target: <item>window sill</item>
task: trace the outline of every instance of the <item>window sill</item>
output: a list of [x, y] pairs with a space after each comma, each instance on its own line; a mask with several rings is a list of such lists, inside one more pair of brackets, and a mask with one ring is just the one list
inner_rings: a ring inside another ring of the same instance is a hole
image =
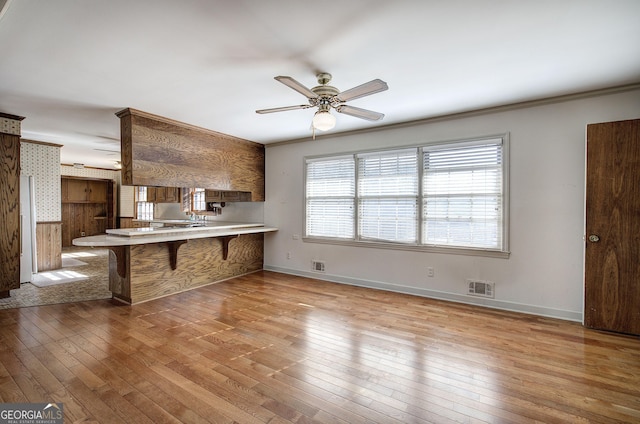
[[366, 248], [375, 248], [393, 250], [415, 251], [472, 256], [479, 256], [497, 258], [508, 259], [511, 252], [486, 249], [453, 247], [431, 245], [427, 246], [421, 246], [413, 244], [386, 243], [381, 242], [346, 240], [330, 238], [302, 237], [303, 242], [310, 243], [328, 244], [357, 247]]

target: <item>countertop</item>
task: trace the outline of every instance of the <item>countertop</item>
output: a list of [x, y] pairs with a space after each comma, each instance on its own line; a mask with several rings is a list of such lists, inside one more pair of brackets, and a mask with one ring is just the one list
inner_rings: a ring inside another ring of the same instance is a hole
[[100, 247], [119, 246], [123, 246], [193, 239], [202, 238], [221, 237], [235, 235], [274, 232], [278, 230], [276, 227], [266, 227], [261, 223], [210, 222], [207, 226], [197, 227], [156, 227], [132, 228], [107, 230], [108, 234], [84, 237], [73, 239], [72, 244], [78, 246]]
[[[235, 228], [241, 228], [264, 227], [263, 223], [245, 223], [220, 221], [216, 222], [210, 221], [205, 223], [201, 222], [194, 222], [183, 220], [165, 220], [161, 221], [151, 221], [154, 222], [161, 222], [166, 225], [162, 227], [123, 228], [125, 229], [107, 229], [106, 234], [131, 237], [167, 234], [172, 234], [177, 231], [184, 232], [199, 232], [205, 230], [223, 230]], [[174, 226], [168, 226], [165, 224], [174, 224]], [[186, 225], [198, 225], [191, 227]]]

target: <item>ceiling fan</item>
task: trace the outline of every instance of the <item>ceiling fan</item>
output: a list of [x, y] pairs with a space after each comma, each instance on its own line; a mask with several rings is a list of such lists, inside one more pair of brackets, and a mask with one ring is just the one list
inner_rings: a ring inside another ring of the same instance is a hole
[[309, 104], [255, 110], [260, 114], [318, 107], [312, 122], [312, 129], [324, 131], [331, 129], [335, 126], [336, 118], [329, 112], [333, 107], [337, 112], [363, 119], [377, 121], [383, 118], [385, 114], [344, 104], [348, 101], [387, 90], [388, 86], [386, 82], [376, 79], [342, 92], [333, 86], [327, 85], [333, 77], [328, 73], [317, 73], [318, 85], [310, 89], [289, 76], [275, 76], [276, 80], [302, 94], [308, 98]]

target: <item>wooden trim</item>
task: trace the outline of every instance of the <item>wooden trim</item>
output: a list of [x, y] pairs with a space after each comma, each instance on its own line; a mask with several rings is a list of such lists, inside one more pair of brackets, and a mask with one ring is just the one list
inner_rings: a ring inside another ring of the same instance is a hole
[[25, 119], [25, 117], [20, 116], [6, 113], [2, 112], [0, 112], [0, 118], [4, 118], [8, 119], [21, 121]]
[[40, 141], [33, 140], [22, 138], [21, 137], [21, 142], [23, 142], [33, 144], [48, 146], [52, 147], [56, 147], [60, 148], [64, 145], [52, 143]]
[[[83, 167], [79, 169], [93, 169], [107, 171], [115, 172], [119, 172], [120, 170], [121, 169], [107, 168], [97, 167], [91, 166], [87, 166], [83, 164]], [[60, 165], [62, 166], [69, 167], [76, 169], [73, 165], [74, 164], [65, 164], [61, 163]], [[64, 175], [64, 174], [61, 176], [65, 176], [72, 177], [71, 175]]]
[[100, 181], [109, 182], [113, 182], [117, 180], [113, 179], [107, 178], [89, 177], [73, 175], [60, 175], [61, 179], [68, 179], [83, 180]]

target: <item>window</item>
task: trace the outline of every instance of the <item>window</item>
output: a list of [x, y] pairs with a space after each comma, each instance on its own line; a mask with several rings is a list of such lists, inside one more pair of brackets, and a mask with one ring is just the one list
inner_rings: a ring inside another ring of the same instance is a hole
[[361, 152], [333, 157], [306, 158], [305, 163], [305, 239], [315, 241], [368, 243], [420, 248], [466, 249], [507, 253], [507, 225], [506, 160], [507, 136], [491, 138], [434, 144], [394, 150]]
[[358, 234], [360, 239], [392, 241], [403, 243], [417, 243], [417, 235], [418, 176], [417, 167], [417, 153], [416, 149], [375, 153], [356, 154], [358, 166]]
[[428, 244], [495, 249], [502, 249], [502, 144], [481, 142], [458, 146], [443, 146], [423, 149], [423, 216], [423, 243]]
[[137, 186], [135, 195], [136, 201], [136, 219], [141, 220], [149, 221], [153, 220], [154, 214], [154, 204], [151, 202], [147, 202], [147, 186]]
[[319, 160], [308, 160], [306, 164], [306, 235], [310, 237], [328, 237], [350, 239], [354, 238], [355, 180], [355, 164], [352, 156], [347, 157], [327, 158]]
[[192, 194], [192, 204], [191, 211], [202, 211], [206, 210], [205, 193], [205, 188], [194, 188]]

